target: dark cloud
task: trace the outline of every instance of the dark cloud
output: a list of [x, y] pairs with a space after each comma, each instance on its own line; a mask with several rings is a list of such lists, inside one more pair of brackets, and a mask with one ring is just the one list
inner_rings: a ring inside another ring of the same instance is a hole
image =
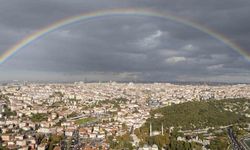
[[[83, 21], [63, 28], [47, 35], [19, 51], [17, 54], [0, 66], [0, 76], [1, 80], [11, 80], [15, 79], [24, 80], [54, 80], [66, 81], [83, 80], [87, 78], [90, 80], [112, 80], [169, 81], [212, 81], [235, 82], [250, 82], [249, 76], [250, 74], [249, 68], [250, 62], [234, 50], [221, 41], [212, 37], [209, 35], [194, 28], [171, 20], [159, 18], [133, 16], [117, 16], [105, 17], [87, 21]], [[15, 0], [11, 1], [1, 1], [0, 10], [0, 54], [10, 47], [19, 40], [43, 27], [63, 18], [86, 12], [90, 12], [103, 9], [118, 8], [141, 8], [150, 9], [163, 12], [168, 12], [199, 23], [215, 31], [224, 35], [229, 39], [236, 42], [246, 50], [250, 50], [250, 34], [249, 29], [250, 23], [248, 11], [250, 8], [250, 2], [247, 0], [223, 0], [219, 1], [215, 0], [206, 1], [194, 0], [169, 1], [167, 0], [146, 0], [142, 2], [141, 0], [127, 0], [123, 1], [111, 0], [73, 1], [51, 0], [38, 1], [26, 0], [24, 1]]]

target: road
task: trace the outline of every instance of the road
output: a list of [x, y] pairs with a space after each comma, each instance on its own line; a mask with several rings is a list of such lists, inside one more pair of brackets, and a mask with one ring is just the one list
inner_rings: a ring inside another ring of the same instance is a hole
[[80, 150], [81, 146], [81, 144], [79, 138], [79, 130], [78, 129], [74, 131], [72, 141], [72, 146], [73, 150]]
[[72, 137], [71, 139], [67, 139], [66, 135], [65, 137], [65, 132], [63, 138], [60, 142], [61, 148], [62, 150], [66, 150], [70, 149], [75, 150], [81, 150], [79, 149], [83, 146], [82, 145], [79, 139], [79, 131], [77, 128], [73, 133]]
[[231, 127], [228, 127], [227, 130], [228, 135], [231, 141], [232, 146], [233, 150], [245, 150], [241, 144], [240, 144], [235, 136]]

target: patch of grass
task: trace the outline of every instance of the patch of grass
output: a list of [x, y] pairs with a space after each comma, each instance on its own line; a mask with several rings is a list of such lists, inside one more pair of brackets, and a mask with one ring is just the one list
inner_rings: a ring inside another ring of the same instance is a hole
[[39, 114], [32, 114], [32, 117], [30, 118], [32, 122], [37, 122], [46, 121], [48, 119], [47, 114], [41, 113], [37, 113]]
[[97, 119], [93, 117], [88, 117], [90, 118], [85, 118], [79, 119], [75, 121], [76, 124], [81, 125], [91, 122], [95, 121]]

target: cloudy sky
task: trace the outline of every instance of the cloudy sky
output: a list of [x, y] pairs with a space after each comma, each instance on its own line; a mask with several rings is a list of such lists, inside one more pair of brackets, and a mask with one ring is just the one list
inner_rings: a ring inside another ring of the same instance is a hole
[[[101, 17], [88, 21], [82, 21], [65, 27], [55, 31], [32, 43], [28, 46], [20, 50], [12, 57], [0, 65], [0, 81], [15, 80], [46, 81], [69, 81], [92, 80], [143, 81], [196, 81], [219, 82], [245, 82], [250, 83], [250, 60], [240, 54], [222, 42], [201, 31], [186, 25], [171, 20], [145, 16], [117, 16]], [[215, 31], [223, 35], [240, 46], [250, 53], [250, 0], [211, 0], [207, 1], [201, 0], [121, 0], [75, 0], [71, 1], [67, 0], [14, 0], [8, 1], [4, 0], [0, 0], [0, 55], [16, 43], [26, 37], [42, 28], [62, 19], [84, 13], [121, 8], [146, 9], [168, 13], [190, 20], [194, 21]]]

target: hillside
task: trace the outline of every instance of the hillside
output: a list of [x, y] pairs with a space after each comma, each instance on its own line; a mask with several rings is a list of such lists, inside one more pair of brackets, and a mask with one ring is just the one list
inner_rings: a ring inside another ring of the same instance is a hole
[[[152, 118], [147, 120], [147, 124], [151, 121], [155, 127], [160, 129], [162, 123], [167, 127], [175, 126], [176, 127], [181, 127], [184, 129], [196, 129], [208, 127], [224, 126], [232, 124], [239, 123], [249, 122], [250, 119], [246, 117], [244, 112], [243, 103], [246, 108], [250, 104], [250, 100], [242, 99], [235, 100], [223, 100], [219, 101], [214, 100], [208, 101], [200, 101], [188, 102], [165, 107], [161, 108], [151, 111]], [[161, 116], [156, 118], [155, 116]]]

